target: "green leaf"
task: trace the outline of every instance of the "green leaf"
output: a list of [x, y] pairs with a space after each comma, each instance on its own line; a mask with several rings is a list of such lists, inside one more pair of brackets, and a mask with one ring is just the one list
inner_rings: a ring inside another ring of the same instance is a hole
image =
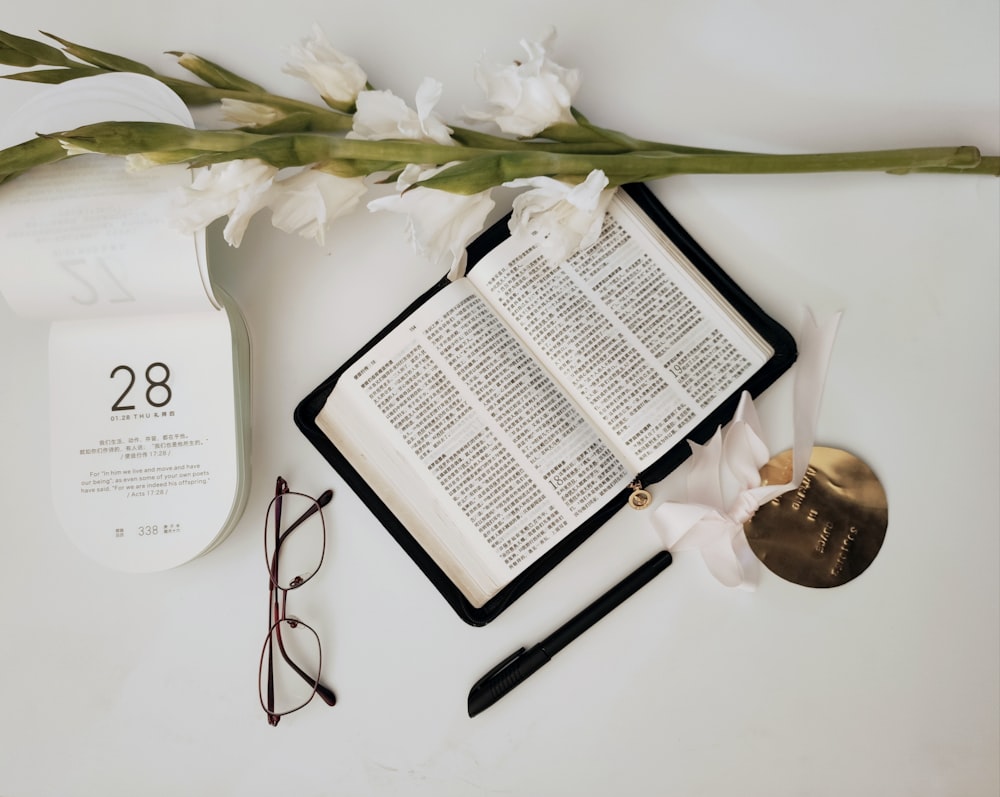
[[590, 128], [574, 123], [558, 122], [546, 128], [539, 133], [536, 138], [548, 139], [566, 143], [581, 143], [594, 142], [596, 137]]
[[114, 71], [125, 72], [133, 72], [151, 76], [155, 76], [154, 71], [144, 64], [121, 56], [82, 46], [43, 31], [43, 34], [63, 44], [65, 50], [76, 57], [93, 65]]
[[[45, 43], [19, 36], [0, 30], [0, 62], [16, 66], [33, 66], [37, 65], [68, 66], [72, 64], [62, 51]], [[24, 59], [30, 59], [31, 63], [17, 62], [3, 59], [8, 56], [10, 51], [17, 53]]]
[[8, 79], [48, 84], [60, 84], [77, 78], [86, 77], [107, 73], [107, 70], [94, 67], [79, 66], [55, 69], [36, 70], [3, 75], [2, 77]]
[[414, 184], [414, 187], [432, 188], [462, 195], [472, 195], [489, 189], [505, 181], [505, 155], [491, 155], [479, 157], [453, 165], [424, 180]]
[[0, 63], [8, 66], [25, 67], [32, 67], [38, 65], [39, 62], [34, 58], [19, 51], [10, 48], [0, 43]]
[[416, 184], [422, 186], [464, 195], [475, 194], [513, 179], [525, 177], [572, 175], [585, 176], [589, 171], [589, 158], [536, 151], [528, 152], [520, 151], [483, 155], [455, 164]]

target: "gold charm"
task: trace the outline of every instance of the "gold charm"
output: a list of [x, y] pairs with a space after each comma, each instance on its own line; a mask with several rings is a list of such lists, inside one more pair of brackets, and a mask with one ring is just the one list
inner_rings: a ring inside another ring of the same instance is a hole
[[643, 488], [641, 483], [637, 480], [628, 486], [633, 489], [628, 500], [629, 505], [634, 509], [639, 510], [644, 509], [650, 505], [652, 501], [652, 496], [650, 492]]

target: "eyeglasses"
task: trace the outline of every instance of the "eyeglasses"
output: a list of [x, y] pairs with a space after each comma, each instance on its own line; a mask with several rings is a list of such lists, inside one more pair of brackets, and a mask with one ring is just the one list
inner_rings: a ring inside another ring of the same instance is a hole
[[326, 544], [326, 531], [322, 508], [332, 501], [333, 493], [330, 489], [315, 499], [302, 493], [291, 492], [285, 479], [279, 476], [276, 482], [275, 495], [268, 507], [265, 528], [265, 549], [269, 578], [269, 631], [262, 650], [259, 669], [259, 699], [271, 726], [277, 725], [281, 717], [305, 707], [317, 693], [330, 707], [336, 704], [335, 693], [319, 681], [322, 665], [322, 651], [318, 633], [305, 622], [287, 615], [287, 594], [308, 582], [318, 571], [324, 559]]

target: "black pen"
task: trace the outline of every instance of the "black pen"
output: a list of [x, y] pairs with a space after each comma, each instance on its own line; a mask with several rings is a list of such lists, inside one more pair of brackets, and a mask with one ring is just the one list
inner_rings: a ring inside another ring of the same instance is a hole
[[468, 699], [468, 713], [471, 718], [488, 708], [548, 662], [553, 656], [650, 581], [671, 563], [672, 557], [668, 551], [661, 551], [644, 563], [541, 642], [528, 650], [523, 647], [492, 669], [472, 686]]

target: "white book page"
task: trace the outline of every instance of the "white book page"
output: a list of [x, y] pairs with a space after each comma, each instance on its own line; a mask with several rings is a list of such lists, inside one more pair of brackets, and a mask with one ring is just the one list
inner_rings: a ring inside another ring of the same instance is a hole
[[[183, 233], [171, 226], [177, 192], [191, 180], [189, 170], [181, 165], [160, 167], [129, 174], [123, 158], [97, 155], [80, 155], [42, 167], [0, 183], [0, 292], [19, 316], [47, 319], [79, 319], [218, 309], [208, 276], [202, 234]], [[192, 125], [185, 103], [156, 79], [134, 74], [110, 74], [48, 87], [6, 120], [0, 131], [0, 147], [31, 139], [36, 131], [60, 132], [109, 119]]]
[[634, 205], [621, 191], [611, 203], [601, 236], [593, 246], [560, 264], [552, 263], [524, 238], [508, 238], [474, 266], [469, 277], [616, 446], [632, 471], [639, 473], [674, 446], [769, 358], [771, 348], [746, 326], [670, 241]]
[[363, 474], [422, 543], [457, 584], [464, 580], [463, 571], [472, 572], [482, 595], [487, 598], [624, 488], [631, 481], [628, 471], [579, 411], [469, 284], [463, 279], [435, 295], [402, 326], [376, 346], [342, 375], [316, 422], [352, 461], [382, 472]]

